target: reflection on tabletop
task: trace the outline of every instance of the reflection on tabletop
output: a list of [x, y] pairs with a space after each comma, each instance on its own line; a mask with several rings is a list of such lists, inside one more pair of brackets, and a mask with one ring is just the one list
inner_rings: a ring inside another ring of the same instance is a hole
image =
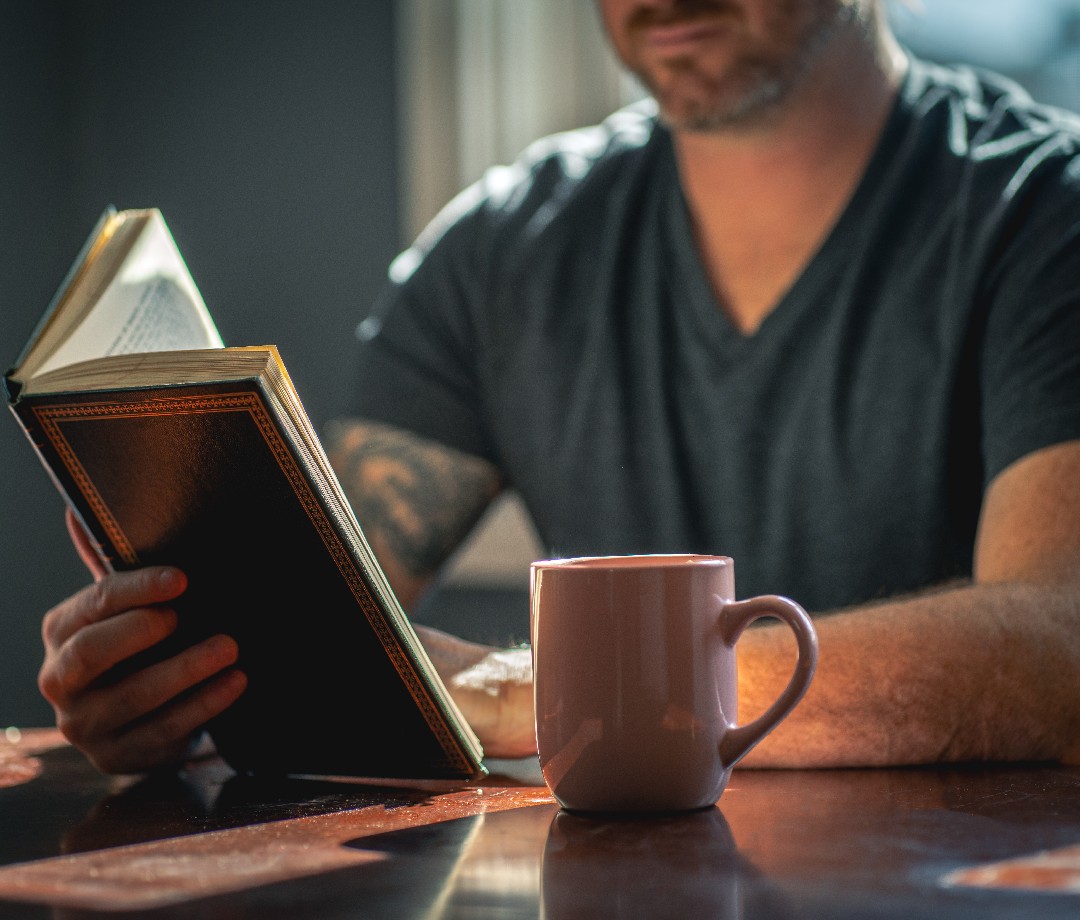
[[1048, 765], [993, 765], [873, 770], [736, 771], [718, 806], [681, 815], [644, 818], [585, 817], [558, 809], [533, 762], [491, 762], [492, 775], [477, 783], [400, 786], [238, 776], [214, 758], [196, 762], [180, 773], [138, 777], [104, 777], [54, 734], [27, 732], [17, 744], [0, 735], [0, 916], [7, 920], [94, 916], [247, 918], [412, 918], [719, 918], [723, 920], [946, 920], [1076, 919], [1079, 909], [1080, 874], [1080, 769]]
[[[496, 916], [591, 917], [663, 916], [675, 903], [682, 917], [742, 918], [740, 880], [753, 870], [740, 856], [727, 821], [718, 808], [649, 820], [588, 818], [562, 812], [539, 781], [537, 764], [492, 762], [492, 775], [481, 784], [442, 792], [313, 780], [268, 780], [233, 774], [217, 760], [200, 761], [180, 773], [111, 779], [83, 769], [79, 754], [64, 747], [41, 754], [47, 773], [78, 772], [105, 792], [61, 829], [55, 856], [0, 866], [0, 895], [55, 905], [55, 916], [74, 917], [87, 910], [161, 911], [197, 901], [209, 917], [215, 905], [245, 892], [253, 899], [287, 881], [293, 899], [304, 901], [324, 891], [338, 891], [337, 901], [371, 896], [371, 890], [396, 893], [386, 916], [450, 917], [467, 915], [477, 904], [497, 905]], [[272, 917], [278, 904], [270, 903], [259, 912]]]
[[641, 819], [600, 819], [556, 811], [549, 826], [542, 863], [541, 903], [543, 916], [552, 920], [581, 920], [635, 916], [648, 917], [664, 916], [676, 908], [683, 917], [735, 920], [744, 916], [745, 879], [755, 874], [751, 865], [740, 856], [728, 824], [720, 810], [715, 808], [675, 816]]

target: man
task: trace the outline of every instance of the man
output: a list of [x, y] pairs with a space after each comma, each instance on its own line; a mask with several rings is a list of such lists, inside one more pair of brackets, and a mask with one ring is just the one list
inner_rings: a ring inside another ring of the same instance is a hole
[[[594, 129], [543, 141], [459, 197], [393, 266], [386, 296], [362, 326], [355, 414], [328, 432], [332, 458], [386, 574], [407, 608], [428, 588], [444, 560], [504, 486], [519, 490], [552, 554], [693, 551], [735, 556], [740, 594], [787, 593], [819, 615], [820, 664], [813, 686], [796, 711], [743, 762], [763, 766], [870, 765], [972, 759], [1078, 759], [1080, 754], [1080, 125], [1039, 107], [1002, 82], [907, 59], [889, 32], [878, 0], [599, 0], [613, 48], [651, 91], [661, 114], [637, 105]], [[172, 631], [168, 601], [183, 590], [183, 575], [167, 568], [105, 576], [76, 528], [75, 541], [98, 581], [47, 614], [41, 686], [66, 733], [104, 770], [135, 770], [181, 758], [193, 731], [244, 691], [232, 640], [220, 636], [107, 690], [92, 685], [98, 673]], [[528, 652], [490, 649], [424, 629], [430, 653], [491, 756], [523, 756], [534, 751]], [[781, 629], [751, 629], [739, 642], [742, 715], [759, 713], [788, 679], [793, 654]]]

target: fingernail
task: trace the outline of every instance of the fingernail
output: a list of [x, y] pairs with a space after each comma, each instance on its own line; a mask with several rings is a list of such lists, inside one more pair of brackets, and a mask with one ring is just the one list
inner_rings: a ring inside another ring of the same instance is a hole
[[235, 669], [225, 673], [224, 678], [228, 689], [233, 692], [238, 694], [246, 689], [248, 681], [246, 673]]
[[219, 657], [235, 660], [238, 654], [238, 648], [235, 640], [228, 636], [222, 635], [212, 636], [208, 641], [208, 646], [212, 654]]
[[159, 574], [159, 583], [164, 590], [173, 593], [180, 593], [186, 586], [186, 579], [182, 572], [176, 569], [167, 568], [162, 570]]

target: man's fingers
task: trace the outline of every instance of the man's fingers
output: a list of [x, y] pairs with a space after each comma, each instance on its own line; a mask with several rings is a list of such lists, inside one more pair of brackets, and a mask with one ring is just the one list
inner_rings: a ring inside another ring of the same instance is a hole
[[189, 751], [192, 739], [207, 721], [225, 710], [241, 696], [247, 685], [246, 676], [240, 671], [229, 669], [213, 677], [200, 686], [116, 734], [111, 744], [96, 746], [87, 753], [95, 766], [106, 773], [123, 773], [142, 772], [149, 768], [180, 763]]
[[[176, 614], [168, 605], [187, 589], [186, 575], [175, 567], [154, 566], [127, 572], [109, 572], [75, 515], [69, 509], [65, 520], [75, 548], [96, 581], [48, 611], [41, 626], [46, 656], [39, 675], [39, 687], [55, 709], [59, 728], [95, 765], [108, 772], [137, 772], [178, 762], [187, 754], [191, 740], [204, 724], [232, 704], [246, 689], [247, 677], [233, 668], [239, 653], [233, 638], [215, 636], [168, 658], [143, 667], [136, 655], [153, 648], [177, 630]], [[128, 661], [141, 669], [124, 676], [111, 669]]]
[[182, 594], [187, 584], [185, 575], [176, 568], [156, 566], [128, 572], [113, 573], [82, 589], [53, 608], [45, 615], [42, 627], [42, 637], [47, 649], [55, 649], [83, 628], [134, 608], [169, 602]]
[[109, 772], [122, 772], [138, 762], [143, 766], [168, 762], [189, 736], [207, 720], [231, 704], [246, 688], [246, 677], [241, 672], [229, 670], [236, 660], [238, 651], [235, 641], [225, 636], [215, 636], [165, 661], [152, 665], [125, 678], [114, 685], [90, 689], [57, 707], [58, 726], [66, 737], [90, 756], [94, 763]]
[[179, 653], [173, 657], [149, 666], [109, 686], [90, 689], [68, 706], [69, 717], [61, 728], [69, 738], [74, 736], [78, 743], [89, 743], [95, 738], [117, 733], [173, 702], [203, 682], [236, 662], [238, 651], [234, 640], [226, 636], [215, 636]]
[[39, 676], [39, 687], [45, 698], [55, 705], [64, 703], [91, 689], [93, 684], [113, 667], [162, 641], [176, 630], [176, 614], [170, 608], [141, 608], [120, 613], [102, 622], [91, 623], [57, 646], [46, 641], [48, 652]]

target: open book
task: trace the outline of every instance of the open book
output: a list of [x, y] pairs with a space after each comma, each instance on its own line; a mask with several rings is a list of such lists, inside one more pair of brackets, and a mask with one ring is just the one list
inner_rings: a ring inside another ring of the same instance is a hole
[[244, 696], [207, 726], [222, 756], [238, 771], [382, 778], [470, 778], [484, 774], [481, 747], [438, 676], [367, 543], [275, 346], [226, 348], [158, 209], [119, 211], [109, 207], [98, 223], [16, 363], [4, 376], [9, 405], [66, 501], [93, 537], [103, 562], [117, 570], [158, 563], [178, 566], [188, 574], [189, 588], [174, 604], [180, 624], [175, 635], [148, 652], [161, 657], [219, 631], [234, 636], [249, 683]]

